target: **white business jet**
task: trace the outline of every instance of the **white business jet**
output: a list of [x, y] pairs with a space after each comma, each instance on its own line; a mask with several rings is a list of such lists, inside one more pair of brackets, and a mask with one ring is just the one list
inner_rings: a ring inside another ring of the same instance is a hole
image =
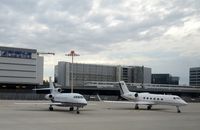
[[[61, 88], [55, 88], [51, 80], [51, 78], [49, 78], [49, 88], [45, 88], [35, 89], [32, 90], [50, 90], [50, 94], [45, 95], [45, 97], [46, 99], [52, 101], [49, 103], [28, 103], [31, 104], [48, 104], [49, 106], [49, 110], [52, 111], [53, 111], [53, 106], [65, 107], [69, 107], [69, 110], [72, 111], [73, 111], [75, 107], [76, 109], [77, 114], [81, 113], [79, 112], [79, 108], [82, 108], [87, 105], [87, 103], [86, 99], [83, 97], [84, 96], [78, 93], [62, 93], [61, 94], [62, 90]], [[16, 103], [19, 104], [24, 104], [22, 103]]]
[[131, 102], [119, 101], [103, 101], [106, 102], [123, 103], [134, 103], [135, 105], [135, 109], [139, 109], [139, 105], [147, 105], [147, 109], [149, 110], [151, 109], [153, 105], [165, 105], [176, 106], [177, 110], [177, 113], [179, 113], [181, 112], [179, 108], [180, 106], [184, 106], [188, 104], [182, 99], [178, 96], [174, 95], [168, 95], [156, 94], [144, 93], [130, 92], [127, 87], [124, 81], [120, 81], [119, 84], [121, 96], [126, 99], [130, 101]]

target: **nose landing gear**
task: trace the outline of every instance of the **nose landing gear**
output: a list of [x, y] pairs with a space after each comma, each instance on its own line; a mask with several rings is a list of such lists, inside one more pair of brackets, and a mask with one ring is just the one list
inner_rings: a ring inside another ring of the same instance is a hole
[[77, 114], [80, 114], [79, 107], [77, 107], [77, 111], [76, 109]]
[[181, 113], [180, 108], [179, 110], [179, 106], [175, 106], [177, 107], [177, 113]]
[[51, 104], [49, 107], [50, 112], [51, 111], [53, 111], [53, 108]]

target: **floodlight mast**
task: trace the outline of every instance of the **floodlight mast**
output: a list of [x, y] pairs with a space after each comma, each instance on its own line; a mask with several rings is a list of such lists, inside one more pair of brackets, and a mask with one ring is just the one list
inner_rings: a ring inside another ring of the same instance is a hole
[[74, 52], [76, 51], [72, 50], [71, 50], [69, 54], [64, 54], [67, 56], [71, 56], [72, 58], [71, 72], [71, 93], [73, 93], [73, 68], [74, 56], [81, 56], [78, 54]]

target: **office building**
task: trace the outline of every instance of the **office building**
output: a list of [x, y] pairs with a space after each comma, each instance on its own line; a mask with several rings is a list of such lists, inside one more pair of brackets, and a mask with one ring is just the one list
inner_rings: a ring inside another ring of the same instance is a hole
[[200, 86], [200, 67], [192, 67], [194, 68], [190, 68], [189, 77], [189, 81], [191, 86]]
[[146, 67], [142, 66], [118, 66], [118, 71], [121, 71], [121, 73], [119, 73], [119, 78], [120, 76], [119, 80], [122, 80], [128, 83], [151, 83], [151, 68]]
[[19, 88], [23, 86], [23, 88], [27, 88], [31, 86], [37, 85], [41, 85], [43, 82], [43, 57], [38, 56], [37, 54], [37, 50], [33, 49], [14, 48], [12, 47], [4, 47], [0, 46], [0, 87], [3, 88]]
[[152, 84], [165, 84], [178, 85], [179, 83], [179, 77], [170, 75], [171, 74], [152, 74]]
[[151, 83], [151, 68], [146, 67], [142, 66], [134, 66], [132, 70], [133, 74], [132, 79], [133, 77], [132, 82], [135, 83]]
[[[74, 86], [83, 87], [85, 84], [85, 82], [92, 81], [96, 81], [96, 82], [100, 81], [105, 82], [117, 82], [121, 80], [126, 81], [124, 82], [131, 83], [133, 82], [138, 83], [151, 83], [151, 68], [135, 66], [125, 66], [103, 65], [89, 64], [85, 64], [75, 63], [73, 66], [73, 76]], [[62, 86], [64, 86], [69, 87], [71, 83], [71, 72], [72, 74], [71, 66], [72, 64], [68, 62], [58, 62], [58, 65], [55, 66], [55, 81]]]

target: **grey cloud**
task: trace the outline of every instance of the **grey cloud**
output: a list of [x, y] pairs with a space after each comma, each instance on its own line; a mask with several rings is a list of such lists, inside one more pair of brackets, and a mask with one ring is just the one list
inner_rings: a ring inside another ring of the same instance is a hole
[[[141, 40], [145, 42], [154, 41], [151, 39], [157, 38], [164, 39], [160, 41], [166, 41], [165, 37], [163, 36], [170, 27], [174, 27], [183, 26], [185, 21], [183, 19], [194, 16], [199, 17], [200, 8], [200, 4], [198, 0], [175, 0], [169, 1], [163, 0], [155, 2], [156, 1], [139, 1], [130, 3], [130, 7], [124, 7], [124, 2], [128, 1], [117, 0], [107, 1], [109, 0], [100, 1], [99, 6], [94, 12], [93, 8], [93, 4], [98, 1], [82, 0], [78, 1], [70, 0], [37, 0], [39, 1], [31, 0], [0, 0], [0, 45], [6, 45], [10, 46], [17, 45], [21, 47], [35, 48], [44, 51], [49, 51], [64, 52], [72, 48], [77, 49], [84, 53], [93, 54], [101, 54], [111, 46], [113, 47], [119, 43], [129, 40], [133, 41], [133, 44], [139, 44]], [[109, 26], [109, 24], [114, 21], [119, 21], [119, 23], [114, 26]], [[139, 12], [133, 9], [138, 7]], [[149, 9], [150, 4], [154, 9]], [[41, 28], [45, 26], [45, 30]], [[192, 37], [188, 36], [186, 37], [190, 38]], [[178, 42], [184, 42], [183, 40]], [[150, 53], [146, 53], [147, 56]]]
[[[107, 15], [98, 14], [94, 16], [89, 17], [86, 21], [77, 21], [69, 20], [69, 16], [77, 16], [77, 14], [81, 15], [80, 14], [85, 11], [85, 15], [89, 11], [91, 7], [91, 3], [85, 4], [88, 2], [82, 1], [81, 7], [79, 3], [71, 1], [59, 1], [53, 4], [56, 4], [53, 6], [47, 3], [43, 3], [49, 5], [41, 11], [37, 13], [37, 11], [32, 15], [36, 17], [36, 22], [47, 25], [50, 29], [47, 34], [33, 34], [40, 39], [47, 40], [47, 44], [58, 42], [59, 44], [74, 43], [73, 45], [79, 46], [81, 43], [88, 44], [88, 46], [96, 46], [93, 44], [101, 44], [103, 48], [104, 44], [114, 44], [112, 43], [123, 41], [127, 39], [134, 39], [136, 40], [141, 39], [145, 40], [145, 35], [140, 39], [139, 33], [146, 30], [151, 30], [156, 31], [155, 27], [165, 26], [169, 27], [168, 23], [174, 25], [174, 21], [178, 21], [178, 24], [180, 20], [178, 16], [180, 15], [180, 18], [184, 17], [181, 13], [179, 14], [176, 13], [175, 15], [172, 13], [162, 21], [156, 14], [151, 14], [151, 19], [149, 19], [140, 23], [136, 24], [129, 18], [122, 15], [116, 16], [116, 20], [117, 19], [123, 18], [123, 25], [116, 27], [111, 28], [106, 26], [105, 19]], [[100, 25], [103, 33], [99, 33], [94, 30], [88, 30], [87, 28], [83, 28], [83, 24], [87, 22], [90, 23], [96, 23]], [[17, 25], [17, 19], [19, 24], [23, 24], [23, 20], [27, 23], [27, 17], [22, 15], [21, 17], [16, 18], [11, 21], [16, 21], [16, 27]], [[13, 11], [18, 10], [16, 9], [18, 6], [19, 10], [23, 10], [23, 7], [19, 6], [21, 4], [14, 3], [15, 6], [13, 7], [12, 4], [7, 2], [6, 4], [11, 6], [10, 8], [14, 8]], [[62, 17], [56, 16], [52, 14], [56, 11], [64, 13], [69, 12]], [[155, 35], [147, 35], [147, 39], [155, 37], [159, 35], [158, 31]], [[19, 28], [10, 27], [16, 31], [21, 29]], [[114, 3], [111, 7], [115, 7]], [[160, 36], [164, 32], [160, 32]], [[78, 41], [83, 41], [79, 44]], [[110, 4], [106, 2], [107, 5], [111, 5]], [[103, 7], [106, 4], [102, 4]], [[19, 36], [16, 34], [17, 38]], [[116, 5], [119, 6], [119, 4]], [[42, 8], [43, 7], [37, 7]], [[9, 30], [9, 28], [6, 29]], [[119, 2], [114, 2], [117, 3]], [[25, 11], [26, 13], [26, 8]], [[38, 9], [33, 9], [36, 10]], [[19, 32], [22, 33], [24, 32]], [[26, 41], [29, 42], [31, 41]]]

